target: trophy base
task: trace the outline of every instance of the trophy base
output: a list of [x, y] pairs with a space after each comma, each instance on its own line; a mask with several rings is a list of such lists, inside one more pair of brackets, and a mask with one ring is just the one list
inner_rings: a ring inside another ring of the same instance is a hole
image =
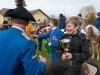
[[65, 48], [64, 51], [67, 52], [68, 52], [68, 48]]

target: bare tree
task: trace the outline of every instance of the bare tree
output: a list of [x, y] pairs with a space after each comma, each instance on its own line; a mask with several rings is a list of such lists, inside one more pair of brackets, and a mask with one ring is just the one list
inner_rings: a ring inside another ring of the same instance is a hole
[[50, 17], [51, 18], [56, 18], [56, 15], [55, 14], [51, 14]]
[[92, 24], [93, 24], [96, 18], [96, 12], [95, 8], [91, 5], [89, 6], [85, 6], [81, 8], [80, 12], [85, 19], [84, 18], [85, 24], [85, 25]]

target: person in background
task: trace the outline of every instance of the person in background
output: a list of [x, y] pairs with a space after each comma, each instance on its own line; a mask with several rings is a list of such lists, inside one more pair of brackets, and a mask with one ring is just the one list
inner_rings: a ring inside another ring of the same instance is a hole
[[84, 29], [85, 27], [84, 21], [82, 17], [82, 14], [78, 14], [78, 16], [80, 19], [82, 23], [81, 27], [80, 28], [80, 29]]
[[3, 31], [9, 29], [8, 23], [5, 19], [3, 22], [3, 27], [2, 25], [1, 31]]
[[[86, 35], [85, 28], [84, 21], [82, 17], [82, 14], [78, 14], [77, 16], [79, 17], [82, 23], [82, 25], [80, 27], [80, 31]], [[91, 46], [90, 41], [88, 38], [88, 45]]]
[[58, 28], [60, 28], [62, 32], [64, 32], [66, 24], [65, 25], [66, 18], [67, 17], [63, 16], [63, 14], [60, 14], [59, 17], [59, 23]]
[[82, 14], [78, 14], [77, 16], [79, 17], [82, 23], [82, 25], [80, 27], [81, 32], [85, 34], [86, 36], [86, 33], [84, 29], [85, 29], [85, 25], [84, 21], [82, 17]]
[[42, 39], [49, 38], [50, 43], [49, 41], [48, 46], [51, 46], [53, 49], [51, 53], [52, 55], [51, 60], [52, 58], [52, 62], [55, 62], [53, 61], [58, 60], [58, 57], [56, 55], [56, 48], [58, 44], [58, 42], [62, 34], [63, 34], [61, 30], [57, 27], [58, 25], [58, 21], [55, 19], [50, 19], [50, 25], [51, 31], [49, 33], [45, 34], [43, 34], [38, 36], [37, 35], [38, 39]]
[[97, 18], [94, 22], [94, 26], [100, 31], [100, 12], [97, 13]]
[[56, 49], [56, 53], [59, 58], [63, 60], [71, 60], [72, 62], [71, 63], [75, 65], [80, 65], [84, 62], [89, 59], [90, 55], [89, 50], [88, 40], [87, 42], [86, 35], [83, 33], [81, 33], [80, 28], [80, 27], [82, 23], [80, 19], [76, 16], [71, 16], [73, 17], [69, 17], [66, 22], [66, 29], [68, 33], [67, 33], [63, 35], [62, 36], [60, 39], [61, 40], [64, 39], [69, 39], [70, 40], [68, 50], [67, 52], [65, 51], [60, 42], [61, 41], [59, 41], [58, 45]]
[[[50, 30], [50, 25], [45, 26], [47, 27], [43, 27], [39, 29], [39, 35], [48, 33]], [[42, 41], [44, 40], [39, 38], [38, 41], [38, 50], [42, 52]]]
[[[38, 46], [37, 46], [39, 51], [42, 52], [42, 43], [43, 39], [38, 38], [37, 41], [38, 39]], [[41, 26], [37, 29], [36, 34], [36, 35], [40, 35], [43, 34], [39, 32], [42, 30], [43, 26]]]
[[39, 55], [40, 61], [40, 63], [38, 60], [35, 49], [35, 45], [33, 41], [34, 40], [32, 40], [26, 35], [25, 31], [26, 27], [28, 24], [30, 20], [35, 21], [35, 20], [32, 14], [28, 12], [28, 11], [25, 7], [24, 9], [25, 3], [25, 1], [23, 0], [15, 0], [17, 7], [15, 9], [11, 9], [7, 11], [4, 15], [4, 16], [11, 17], [11, 21], [12, 27], [9, 29], [2, 32], [0, 32], [0, 75], [43, 75], [45, 73], [46, 69], [46, 58], [41, 56], [42, 55]]

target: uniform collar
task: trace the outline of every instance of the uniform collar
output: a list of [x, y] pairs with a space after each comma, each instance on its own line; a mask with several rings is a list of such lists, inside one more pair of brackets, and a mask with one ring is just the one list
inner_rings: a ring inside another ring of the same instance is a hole
[[21, 30], [23, 32], [25, 31], [21, 28], [17, 26], [11, 26], [14, 28]]
[[54, 31], [57, 27], [54, 27], [52, 30]]

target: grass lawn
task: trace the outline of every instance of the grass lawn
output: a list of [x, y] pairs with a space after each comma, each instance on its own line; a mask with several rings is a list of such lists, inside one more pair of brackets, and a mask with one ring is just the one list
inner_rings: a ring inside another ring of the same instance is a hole
[[[43, 39], [42, 46], [42, 52], [38, 51], [38, 48], [37, 51], [37, 55], [41, 55], [47, 58], [47, 68], [48, 68], [51, 62], [51, 54], [48, 54], [45, 48], [44, 44], [44, 40]], [[95, 63], [99, 66], [99, 70], [100, 68], [100, 60], [98, 61], [97, 62], [96, 57], [93, 59], [90, 58], [89, 61], [91, 61]], [[91, 47], [90, 49], [90, 53], [93, 53], [91, 51]], [[34, 40], [37, 42], [37, 39]]]
[[[45, 48], [44, 44], [44, 40], [43, 39], [42, 46], [42, 52], [40, 52], [37, 48], [36, 52], [38, 56], [41, 55], [44, 57], [46, 57], [47, 61], [47, 69], [51, 62], [51, 54], [48, 54]], [[37, 44], [37, 39], [35, 39], [35, 40]]]

